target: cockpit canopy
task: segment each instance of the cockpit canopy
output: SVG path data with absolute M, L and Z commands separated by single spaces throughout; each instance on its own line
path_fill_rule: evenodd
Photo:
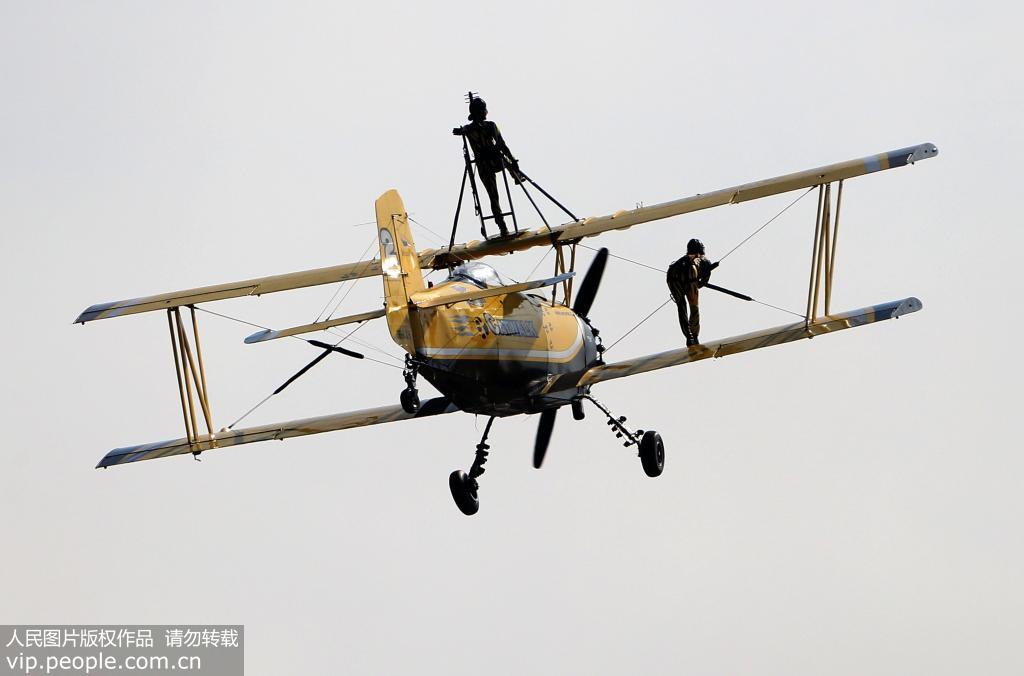
M 457 280 L 466 281 L 482 288 L 490 288 L 508 285 L 510 283 L 501 278 L 499 274 L 490 266 L 484 263 L 477 261 L 468 261 L 454 268 L 449 276 L 449 280 Z

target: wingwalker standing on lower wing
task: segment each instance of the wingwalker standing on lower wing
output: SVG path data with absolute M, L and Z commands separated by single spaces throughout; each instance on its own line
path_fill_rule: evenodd
M 700 318 L 699 309 L 699 289 L 709 283 L 711 272 L 717 267 L 718 263 L 713 264 L 706 258 L 704 245 L 699 239 L 689 239 L 686 254 L 671 264 L 667 270 L 666 281 L 673 299 L 677 305 L 678 319 L 687 347 L 699 345 Z M 687 310 L 689 305 L 689 317 Z

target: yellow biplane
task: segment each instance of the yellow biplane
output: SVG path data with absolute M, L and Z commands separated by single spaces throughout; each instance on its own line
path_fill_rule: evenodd
M 396 190 L 387 191 L 375 201 L 380 257 L 342 265 L 90 306 L 75 321 L 79 323 L 158 310 L 166 311 L 185 430 L 184 438 L 114 449 L 96 465 L 102 467 L 181 454 L 197 454 L 218 448 L 464 411 L 489 417 L 470 470 L 451 472 L 449 484 L 457 506 L 467 515 L 478 511 L 478 481 L 488 454 L 487 438 L 495 417 L 540 413 L 533 463 L 541 467 L 559 408 L 569 405 L 576 420 L 584 416 L 583 401 L 593 402 L 625 446 L 636 446 L 645 474 L 656 478 L 664 469 L 665 447 L 658 432 L 631 429 L 591 395 L 591 388 L 600 382 L 709 358 L 725 356 L 871 324 L 921 310 L 920 300 L 910 297 L 842 313 L 832 313 L 831 298 L 843 181 L 857 176 L 903 166 L 937 155 L 936 146 L 923 144 L 673 201 L 516 233 L 511 236 L 417 251 L 404 205 Z M 818 197 L 805 316 L 800 321 L 737 336 L 612 363 L 603 362 L 601 337 L 588 316 L 609 254 L 600 249 L 578 288 L 573 288 L 577 245 L 585 238 L 707 208 L 817 187 Z M 379 275 L 384 282 L 385 306 L 363 313 L 280 330 L 265 330 L 247 337 L 250 344 L 384 317 L 394 341 L 405 351 L 404 388 L 399 404 L 254 427 L 216 431 L 211 416 L 195 306 L 217 300 L 264 294 Z M 534 247 L 554 247 L 556 255 L 555 276 L 521 283 L 507 283 L 482 258 L 525 250 Z M 335 343 L 309 341 L 323 352 L 282 386 L 279 391 L 331 353 L 364 356 Z M 420 374 L 444 396 L 420 402 L 416 387 Z M 448 278 L 439 284 L 425 284 L 422 269 L 448 269 Z M 529 292 L 551 286 L 551 298 Z M 192 322 L 182 320 L 184 307 Z

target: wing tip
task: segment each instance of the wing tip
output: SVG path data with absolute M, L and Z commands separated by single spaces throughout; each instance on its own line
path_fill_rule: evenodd
M 923 309 L 923 304 L 921 300 L 916 297 L 911 296 L 901 301 L 893 311 L 892 318 L 898 318 L 906 314 L 917 312 Z
M 270 329 L 265 329 L 247 336 L 244 340 L 244 344 L 253 344 L 266 341 L 271 340 L 276 332 Z

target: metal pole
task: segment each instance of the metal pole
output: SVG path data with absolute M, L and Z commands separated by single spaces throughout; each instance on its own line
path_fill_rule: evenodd
M 528 181 L 552 202 L 561 209 L 575 221 L 581 220 L 534 181 L 522 172 L 520 174 L 524 180 Z
M 562 253 L 562 245 L 556 245 L 555 248 L 556 253 L 555 260 L 555 277 L 565 271 L 563 254 Z M 551 299 L 552 306 L 556 304 L 558 284 L 552 286 L 552 301 Z
M 826 314 L 830 314 L 831 301 L 832 281 L 835 269 L 835 260 L 837 245 L 843 188 L 844 181 L 840 180 L 838 184 L 838 189 L 837 202 L 833 227 L 832 249 L 830 254 L 829 281 L 827 288 L 825 300 Z
M 468 144 L 465 136 L 463 136 L 464 154 L 464 158 L 466 169 L 468 173 L 471 189 L 473 195 L 475 214 L 479 217 L 483 236 L 487 237 L 482 209 L 479 198 L 478 191 L 475 180 L 475 175 L 472 169 L 473 160 L 470 159 Z
M 205 375 L 205 371 L 199 336 L 197 320 L 194 306 L 189 306 L 191 314 L 194 338 L 196 345 L 196 352 L 201 380 L 202 388 L 202 394 L 201 399 L 207 416 L 211 434 L 213 433 L 212 424 L 212 414 L 210 408 L 207 383 Z
M 515 212 L 507 179 L 507 173 L 504 162 L 502 158 L 502 173 L 504 186 L 506 190 L 506 196 L 509 203 L 509 207 L 513 222 L 514 229 L 517 235 L 519 231 Z
M 174 326 L 172 318 L 173 309 L 168 309 L 167 312 L 168 323 L 175 365 L 176 375 L 186 434 L 186 438 L 191 448 L 194 437 L 189 425 L 189 419 L 186 407 L 185 397 L 180 364 Z
M 198 440 L 198 427 L 196 419 L 194 401 L 191 382 L 188 369 L 184 365 L 187 357 L 188 361 L 191 362 L 191 357 L 187 347 L 187 337 L 184 330 L 179 308 L 175 308 L 175 318 L 178 332 L 179 346 L 182 356 L 183 368 L 182 368 L 188 397 L 189 411 L 193 428 L 196 434 L 196 440 Z
M 821 234 L 819 238 L 819 246 L 816 259 L 815 270 L 814 296 L 812 306 L 813 313 L 812 320 L 816 317 L 818 305 L 820 286 L 821 288 L 823 260 L 827 251 L 826 242 L 830 225 L 830 184 L 826 184 L 825 189 L 821 223 Z
M 811 268 L 810 273 L 805 321 L 808 325 L 812 320 L 812 308 L 811 303 L 813 296 L 815 273 L 815 258 L 819 248 L 819 241 L 822 210 L 822 202 L 824 190 L 824 184 L 820 184 L 819 190 L 814 239 L 812 247 Z
M 831 291 L 831 241 L 832 237 L 831 232 L 831 184 L 828 184 L 826 191 L 826 205 L 827 211 L 826 224 L 824 228 L 824 264 L 825 274 L 824 278 L 825 298 L 825 308 L 824 313 L 827 317 L 829 313 L 829 306 L 827 300 Z
M 566 282 L 565 299 L 565 304 L 568 308 L 571 304 L 574 277 L 570 277 Z M 576 248 L 577 244 L 575 242 L 571 245 L 570 254 L 570 263 L 569 270 L 574 272 L 575 268 Z
M 452 251 L 455 241 L 458 223 L 461 211 L 461 205 L 463 200 L 466 183 L 469 172 L 469 167 L 468 162 L 464 170 L 460 191 L 454 218 L 452 231 L 449 246 L 449 253 Z

